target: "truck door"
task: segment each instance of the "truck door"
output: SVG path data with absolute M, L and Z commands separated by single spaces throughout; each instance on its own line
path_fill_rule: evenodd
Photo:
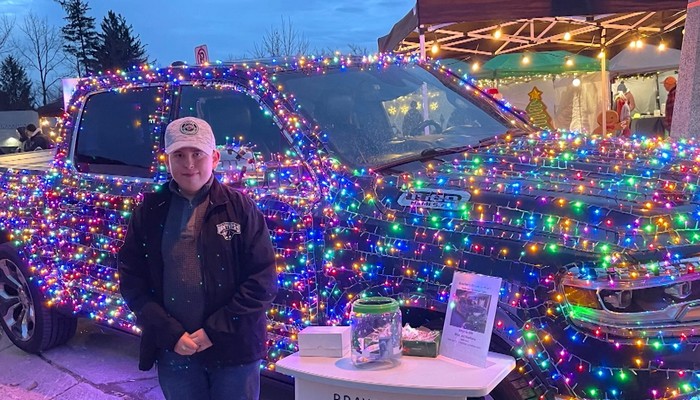
M 61 275 L 61 301 L 71 302 L 74 309 L 96 320 L 128 329 L 134 327 L 133 315 L 125 308 L 118 289 L 117 252 L 122 243 L 133 207 L 140 194 L 154 189 L 156 172 L 155 155 L 162 116 L 162 100 L 165 94 L 161 87 L 152 86 L 119 91 L 104 91 L 89 95 L 72 128 L 68 156 L 65 163 L 58 163 L 61 173 L 51 180 L 50 200 L 58 204 L 48 208 L 50 214 L 44 219 L 55 226 L 55 244 L 46 247 L 45 262 L 53 265 Z
M 282 355 L 293 351 L 296 332 L 308 323 L 316 324 L 320 318 L 316 291 L 314 249 L 312 238 L 313 219 L 310 212 L 318 198 L 319 191 L 308 169 L 268 109 L 256 99 L 232 86 L 220 85 L 216 87 L 183 85 L 176 100 L 177 118 L 192 116 L 204 119 L 212 126 L 222 158 L 217 172 L 223 181 L 235 186 L 253 198 L 265 215 L 277 254 L 277 267 L 280 291 L 269 314 L 271 330 L 270 335 L 272 341 L 268 361 L 274 361 Z

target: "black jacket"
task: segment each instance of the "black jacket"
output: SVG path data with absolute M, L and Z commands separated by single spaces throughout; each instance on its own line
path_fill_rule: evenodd
M 50 138 L 42 133 L 38 133 L 32 137 L 27 137 L 25 140 L 19 139 L 24 142 L 22 146 L 22 151 L 32 151 L 40 149 L 48 149 L 53 147 L 53 144 Z
M 264 358 L 266 354 L 266 311 L 277 294 L 277 277 L 274 264 L 275 255 L 263 214 L 257 208 L 251 199 L 239 192 L 223 185 L 214 179 L 209 195 L 209 201 L 199 237 L 199 243 L 205 298 L 205 321 L 203 327 L 213 344 L 211 348 L 195 355 L 205 363 L 223 365 L 247 363 Z M 135 209 L 122 247 L 119 252 L 120 291 L 128 306 L 136 315 L 139 326 L 142 330 L 139 369 L 148 370 L 153 366 L 160 348 L 172 350 L 185 331 L 181 324 L 166 312 L 163 305 L 163 258 L 161 250 L 163 230 L 172 195 L 165 184 L 163 191 L 145 194 L 142 204 Z

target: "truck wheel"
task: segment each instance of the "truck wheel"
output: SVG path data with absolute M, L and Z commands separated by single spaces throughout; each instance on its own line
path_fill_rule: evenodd
M 2 244 L 0 248 L 0 324 L 11 341 L 19 348 L 30 353 L 39 353 L 52 347 L 65 343 L 75 334 L 77 325 L 77 318 L 63 315 L 56 310 L 45 305 L 45 299 L 37 286 L 29 278 L 26 267 L 10 244 Z

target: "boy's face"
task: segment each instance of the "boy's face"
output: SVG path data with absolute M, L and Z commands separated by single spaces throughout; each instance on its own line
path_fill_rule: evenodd
M 209 180 L 220 159 L 220 153 L 215 149 L 210 155 L 201 150 L 191 147 L 187 147 L 176 150 L 172 153 L 167 155 L 169 169 L 174 179 L 178 184 L 182 193 L 186 196 L 194 196 Z

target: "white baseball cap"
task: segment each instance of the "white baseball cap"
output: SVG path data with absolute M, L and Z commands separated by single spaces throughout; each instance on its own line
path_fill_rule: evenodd
M 205 121 L 201 119 L 193 117 L 185 117 L 172 121 L 167 125 L 165 133 L 165 152 L 169 154 L 186 147 L 193 147 L 209 154 L 211 154 L 216 147 L 215 138 L 211 126 Z

